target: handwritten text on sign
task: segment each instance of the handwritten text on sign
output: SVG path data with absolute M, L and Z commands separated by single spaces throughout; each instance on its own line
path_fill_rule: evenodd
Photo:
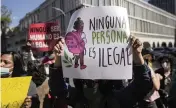
M 63 69 L 65 77 L 73 78 L 90 79 L 130 79 L 132 76 L 132 56 L 129 52 L 130 47 L 128 45 L 127 41 L 130 35 L 128 18 L 126 9 L 121 7 L 113 6 L 106 6 L 102 7 L 98 7 L 82 9 L 77 11 L 72 15 L 67 31 L 65 38 L 66 45 L 64 55 L 62 58 Z M 91 14 L 91 16 L 87 16 L 87 14 Z
M 39 23 L 35 24 L 31 24 L 30 27 L 29 31 L 29 35 L 28 39 L 32 41 L 32 48 L 40 51 L 48 51 L 53 49 L 53 48 L 60 36 L 60 25 L 59 27 L 58 23 Z
M 1 92 L 2 96 L 1 100 L 2 98 L 1 104 L 1 108 L 21 108 L 19 107 L 23 104 L 24 100 L 27 96 L 28 89 L 31 81 L 31 77 L 18 77 L 14 78 L 1 78 Z

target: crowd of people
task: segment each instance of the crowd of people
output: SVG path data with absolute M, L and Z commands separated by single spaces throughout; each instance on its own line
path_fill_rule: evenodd
M 61 61 L 61 57 L 64 50 L 64 39 L 60 38 L 58 42 L 54 47 L 53 51 L 45 52 L 42 57 L 38 58 L 33 52 L 31 46 L 31 42 L 28 40 L 26 46 L 23 47 L 21 52 L 17 52 L 11 51 L 1 53 L 1 61 L 0 66 L 5 68 L 9 68 L 9 73 L 5 75 L 1 75 L 1 77 L 6 78 L 15 77 L 32 76 L 32 78 L 28 92 L 26 98 L 22 107 L 27 108 L 67 108 L 70 106 L 73 108 L 176 108 L 176 91 L 174 88 L 175 73 L 174 68 L 174 57 L 170 57 L 169 55 L 164 55 L 156 59 L 154 54 L 150 51 L 148 49 L 144 49 L 141 41 L 135 37 L 131 37 L 131 42 L 133 53 L 133 78 L 130 80 L 95 80 L 73 79 L 73 86 L 71 83 L 71 79 L 65 78 L 63 76 L 62 66 Z M 116 71 L 122 71 L 121 69 Z

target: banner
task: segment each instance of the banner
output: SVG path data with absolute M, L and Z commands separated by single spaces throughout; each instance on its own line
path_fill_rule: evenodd
M 1 108 L 20 108 L 20 107 L 23 103 L 25 99 L 27 96 L 27 94 L 31 80 L 31 77 L 18 77 L 14 78 L 1 78 L 1 97 L 2 95 L 1 100 Z
M 62 58 L 63 71 L 64 77 L 72 78 L 89 79 L 132 79 L 132 58 L 130 46 L 127 42 L 129 38 L 130 32 L 129 27 L 129 23 L 126 9 L 122 7 L 112 6 L 104 6 L 102 7 L 84 8 L 76 11 L 72 16 L 70 20 L 65 39 L 66 44 L 64 50 L 64 54 Z
M 60 28 L 60 27 L 58 23 L 38 23 L 36 24 L 31 24 L 29 28 L 29 34 L 28 39 L 32 41 L 32 47 L 34 50 L 41 51 L 49 51 L 53 50 L 53 48 L 60 36 L 61 31 Z

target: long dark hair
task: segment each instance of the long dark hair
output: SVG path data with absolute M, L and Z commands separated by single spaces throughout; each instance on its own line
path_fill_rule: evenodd
M 7 54 L 12 55 L 12 58 L 14 66 L 12 74 L 12 77 L 19 77 L 25 74 L 26 73 L 24 69 L 24 63 L 22 58 L 21 55 L 13 51 L 5 51 L 7 52 L 3 52 L 2 51 L 1 56 Z

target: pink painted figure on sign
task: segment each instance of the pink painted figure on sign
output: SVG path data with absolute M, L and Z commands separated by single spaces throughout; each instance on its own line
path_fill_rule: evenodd
M 73 53 L 73 54 L 75 57 L 75 66 L 73 67 L 77 68 L 79 65 L 78 61 L 80 60 L 80 69 L 85 69 L 87 67 L 84 63 L 84 57 L 85 45 L 87 42 L 86 36 L 84 32 L 83 33 L 84 23 L 81 19 L 82 18 L 77 18 L 77 19 L 74 23 L 74 27 L 73 27 L 75 30 L 71 32 L 69 32 L 67 33 L 65 38 L 66 44 L 68 48 L 69 52 Z

